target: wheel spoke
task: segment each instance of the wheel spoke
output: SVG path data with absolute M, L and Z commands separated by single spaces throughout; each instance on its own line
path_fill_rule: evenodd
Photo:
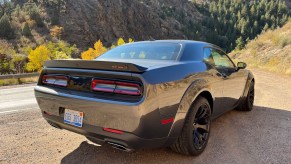
M 208 127 L 207 123 L 205 124 L 194 123 L 193 125 L 194 129 L 202 129 L 203 131 L 208 132 Z
M 207 113 L 206 109 L 203 107 L 201 107 L 199 115 L 198 114 L 197 118 L 204 118 Z
M 194 130 L 194 138 L 193 136 L 194 140 L 194 144 L 196 145 L 199 145 L 199 135 L 196 130 L 195 132 Z
M 207 132 L 203 134 L 203 139 L 205 142 L 208 137 L 208 134 L 210 133 Z

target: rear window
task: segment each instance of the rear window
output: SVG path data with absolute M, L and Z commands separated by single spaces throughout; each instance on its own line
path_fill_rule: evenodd
M 136 44 L 130 44 L 122 46 L 120 46 L 109 51 L 105 53 L 96 59 L 127 59 L 154 60 L 176 60 L 178 56 L 181 46 L 180 44 L 170 43 L 144 43 L 140 44 L 134 43 Z

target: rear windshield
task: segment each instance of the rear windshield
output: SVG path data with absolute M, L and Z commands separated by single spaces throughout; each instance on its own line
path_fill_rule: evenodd
M 133 44 L 130 44 L 122 46 L 120 46 L 109 51 L 105 53 L 96 59 L 136 59 L 161 60 L 176 60 L 178 56 L 179 52 L 181 48 L 181 45 L 173 43 L 142 43 L 138 44 L 137 43 Z

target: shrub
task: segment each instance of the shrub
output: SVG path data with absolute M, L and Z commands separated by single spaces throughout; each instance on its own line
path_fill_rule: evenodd
M 279 40 L 279 44 L 278 42 L 280 48 L 283 48 L 289 44 L 291 44 L 291 40 L 290 36 L 286 36 L 288 37 L 284 37 Z
M 61 36 L 63 31 L 63 27 L 59 26 L 53 26 L 50 30 L 50 34 L 52 37 L 60 39 Z
M 11 57 L 7 55 L 3 54 L 0 54 L 0 74 L 8 74 L 13 73 L 13 68 L 14 66 L 12 62 L 11 61 Z
M 47 46 L 51 53 L 53 59 L 66 59 L 71 58 L 72 55 L 74 55 L 74 56 L 78 53 L 78 49 L 77 49 L 76 45 L 71 46 L 71 45 L 64 41 L 60 41 L 54 42 L 50 41 L 47 45 Z

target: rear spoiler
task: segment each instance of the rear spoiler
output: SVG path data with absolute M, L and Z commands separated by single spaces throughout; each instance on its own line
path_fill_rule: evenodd
M 50 60 L 45 62 L 44 66 L 50 68 L 70 68 L 85 69 L 104 70 L 116 71 L 125 72 L 132 72 L 141 73 L 145 72 L 147 68 L 134 64 L 130 63 L 118 62 L 106 61 L 86 60 Z

